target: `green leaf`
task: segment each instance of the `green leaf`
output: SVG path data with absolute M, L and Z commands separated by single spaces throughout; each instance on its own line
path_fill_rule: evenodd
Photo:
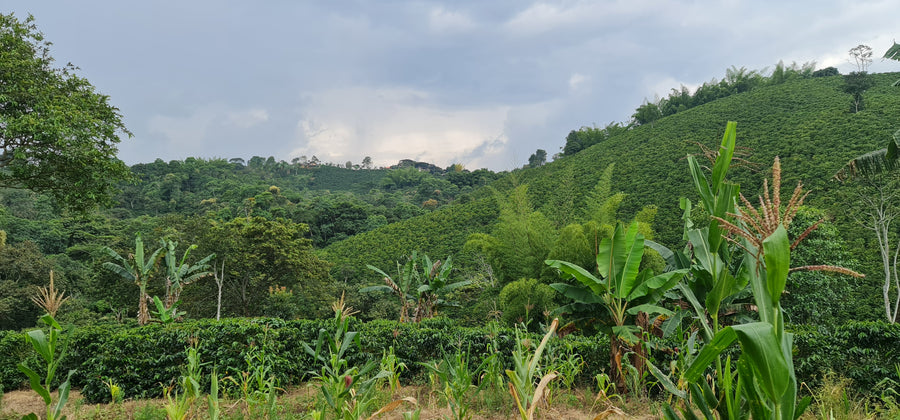
M 32 345 L 32 346 L 47 363 L 52 362 L 53 354 L 52 343 L 48 341 L 46 334 L 41 330 L 37 329 L 37 330 L 28 331 L 26 334 L 26 338 Z
M 736 122 L 729 121 L 726 126 L 726 130 L 719 148 L 718 153 L 712 172 L 712 188 L 714 193 L 718 193 L 720 187 L 724 181 L 733 156 L 736 140 Z
M 51 397 L 48 389 L 44 388 L 44 387 L 41 383 L 41 379 L 39 375 L 35 372 L 23 364 L 16 365 L 19 370 L 25 374 L 29 378 L 29 382 L 32 389 L 41 396 L 47 406 L 51 405 Z
M 631 315 L 635 315 L 639 312 L 644 312 L 650 315 L 659 314 L 663 315 L 670 316 L 674 315 L 674 312 L 665 308 L 649 303 L 630 307 L 625 311 Z
M 564 261 L 554 260 L 548 260 L 544 262 L 549 266 L 557 269 L 575 279 L 590 289 L 595 293 L 599 295 L 602 295 L 606 293 L 606 283 L 608 279 L 601 280 L 597 278 L 589 272 L 578 265 Z
M 646 361 L 646 365 L 650 371 L 653 376 L 657 378 L 657 379 L 666 391 L 677 397 L 681 399 L 685 399 L 687 395 L 684 391 L 678 389 L 677 387 L 667 375 L 666 375 L 648 359 Z
M 700 351 L 689 367 L 685 370 L 684 377 L 687 382 L 696 382 L 722 351 L 729 347 L 738 338 L 737 334 L 732 327 L 725 327 L 716 334 L 711 341 L 704 346 Z
M 779 228 L 763 241 L 764 258 L 766 265 L 766 281 L 767 291 L 773 304 L 777 306 L 785 287 L 790 267 L 790 243 L 786 229 L 780 224 Z
M 789 369 L 782 351 L 781 344 L 776 335 L 774 327 L 770 323 L 760 322 L 738 325 L 729 328 L 734 330 L 740 340 L 742 351 L 741 357 L 751 362 L 756 382 L 765 393 L 767 398 L 771 401 L 780 401 L 788 390 L 793 376 L 793 371 Z M 793 398 L 790 404 L 793 405 Z

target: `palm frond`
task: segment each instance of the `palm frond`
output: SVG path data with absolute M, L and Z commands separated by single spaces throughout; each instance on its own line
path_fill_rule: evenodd
M 125 267 L 116 264 L 112 262 L 104 262 L 103 267 L 109 270 L 130 281 L 135 281 L 136 279 L 135 273 Z
M 887 147 L 867 153 L 850 160 L 834 177 L 836 179 L 840 181 L 861 177 L 871 176 L 893 171 L 900 168 L 900 130 L 897 130 L 889 142 Z
M 893 44 L 884 55 L 883 58 L 895 60 L 900 61 L 900 45 L 895 40 Z

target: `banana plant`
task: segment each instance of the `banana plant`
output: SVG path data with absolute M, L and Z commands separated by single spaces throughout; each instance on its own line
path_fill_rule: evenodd
M 144 260 L 144 245 L 140 233 L 136 233 L 134 254 L 129 254 L 127 258 L 122 256 L 108 247 L 104 247 L 102 250 L 119 263 L 111 262 L 104 262 L 103 267 L 117 274 L 128 281 L 133 281 L 140 289 L 138 311 L 137 317 L 139 325 L 146 325 L 150 319 L 148 304 L 150 298 L 147 292 L 147 287 L 151 272 L 155 267 L 165 249 L 159 248 L 152 253 L 148 259 Z
M 164 253 L 164 260 L 166 267 L 166 299 L 165 304 L 166 308 L 172 308 L 178 301 L 185 286 L 204 277 L 212 275 L 209 262 L 215 258 L 216 254 L 211 254 L 194 264 L 186 263 L 191 252 L 197 248 L 197 245 L 191 245 L 184 253 L 180 260 L 177 259 L 176 250 L 178 243 L 170 240 L 160 240 Z
M 441 306 L 450 306 L 455 305 L 444 298 L 453 290 L 472 284 L 470 280 L 451 282 L 450 277 L 452 270 L 452 259 L 449 255 L 445 261 L 432 261 L 426 254 L 419 259 L 418 254 L 414 251 L 404 265 L 397 267 L 398 275 L 395 279 L 376 267 L 370 265 L 366 266 L 382 276 L 386 285 L 371 286 L 362 288 L 360 292 L 380 291 L 392 294 L 398 297 L 401 305 L 400 322 L 417 322 L 437 315 L 437 309 Z M 412 310 L 412 315 L 408 314 Z
M 549 259 L 546 264 L 560 271 L 562 276 L 576 279 L 582 285 L 574 286 L 564 283 L 557 283 L 550 286 L 575 302 L 557 310 L 558 313 L 568 313 L 586 305 L 600 306 L 610 318 L 612 324 L 603 330 L 610 336 L 610 375 L 620 392 L 625 392 L 626 388 L 621 361 L 623 354 L 631 352 L 636 356 L 633 365 L 643 367 L 643 360 L 639 360 L 641 351 L 634 351 L 641 346 L 642 327 L 636 324 L 635 320 L 654 314 L 672 316 L 673 312 L 658 305 L 665 293 L 677 284 L 688 270 L 684 269 L 669 271 L 655 276 L 650 269 L 639 270 L 644 251 L 644 237 L 638 231 L 638 222 L 633 222 L 626 231 L 622 223 L 618 223 L 611 236 L 601 241 L 596 259 L 597 277 L 588 270 L 570 262 Z

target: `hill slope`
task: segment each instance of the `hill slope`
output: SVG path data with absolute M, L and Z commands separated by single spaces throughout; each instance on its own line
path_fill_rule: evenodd
M 796 80 L 735 95 L 684 111 L 613 137 L 573 156 L 560 159 L 539 168 L 518 171 L 492 184 L 501 194 L 515 185 L 527 184 L 532 204 L 558 225 L 564 225 L 584 204 L 584 197 L 595 186 L 605 166 L 615 162 L 613 190 L 626 192 L 627 197 L 619 213 L 620 218 L 629 219 L 644 205 L 655 205 L 660 208 L 654 225 L 659 242 L 674 246 L 681 243 L 681 213 L 677 206 L 679 197 L 695 198 L 684 157 L 702 152 L 697 142 L 714 148 L 720 140 L 727 121 L 738 122 L 738 146 L 750 149 L 749 161 L 757 163 L 757 170 L 747 167 L 735 169 L 731 177 L 742 184 L 745 195 L 754 196 L 761 185 L 762 175 L 776 155 L 782 158 L 785 188 L 792 188 L 799 179 L 814 192 L 808 203 L 822 207 L 842 220 L 831 196 L 838 187 L 831 177 L 850 158 L 883 146 L 900 124 L 900 89 L 889 86 L 900 74 L 875 74 L 876 86 L 865 95 L 866 110 L 850 114 L 850 96 L 840 91 L 841 76 Z M 434 213 L 405 221 L 334 244 L 325 250 L 325 258 L 342 268 L 343 274 L 335 276 L 356 284 L 377 281 L 364 267 L 366 263 L 386 268 L 413 248 L 432 254 L 459 253 L 466 240 L 458 226 L 466 226 L 465 233 L 490 230 L 492 222 L 481 217 L 477 223 L 470 223 L 472 203 L 465 206 L 448 206 Z M 410 231 L 418 238 L 428 238 L 415 243 L 407 241 Z M 487 218 L 489 212 L 478 212 Z M 403 247 L 392 246 L 403 242 Z

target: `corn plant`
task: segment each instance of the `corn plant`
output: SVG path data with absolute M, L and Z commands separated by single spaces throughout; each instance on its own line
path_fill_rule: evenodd
M 407 370 L 406 364 L 400 361 L 396 355 L 393 346 L 390 346 L 388 350 L 383 351 L 380 366 L 382 371 L 388 372 L 386 379 L 389 385 L 392 395 L 398 391 L 400 387 L 399 379 L 402 371 Z
M 479 368 L 473 374 L 469 369 L 469 361 L 467 353 L 458 349 L 454 355 L 446 355 L 442 361 L 427 363 L 421 363 L 436 379 L 435 384 L 438 388 L 438 392 L 445 400 L 453 418 L 459 420 L 470 418 L 469 411 L 470 405 L 468 394 L 476 388 L 472 381 L 481 373 Z
M 773 166 L 771 192 L 765 179 L 759 207 L 755 207 L 740 193 L 738 185 L 725 182 L 725 176 L 734 150 L 735 124 L 729 123 L 713 170 L 711 186 L 693 159 L 689 159 L 692 175 L 704 206 L 711 215 L 710 227 L 695 229 L 689 219 L 685 217 L 685 237 L 691 241 L 690 253 L 679 254 L 663 249 L 662 253 L 672 266 L 691 266 L 691 284 L 683 283 L 679 289 L 696 312 L 707 342 L 686 367 L 677 384 L 651 365 L 651 370 L 667 390 L 687 403 L 680 413 L 686 418 L 696 417 L 687 399 L 709 419 L 714 418 L 715 411 L 719 418 L 734 419 L 743 418 L 789 420 L 799 417 L 809 404 L 809 396 L 798 402 L 796 377 L 792 360 L 792 334 L 785 331 L 780 299 L 785 290 L 789 272 L 800 270 L 823 270 L 859 275 L 847 269 L 832 266 L 790 267 L 790 253 L 819 223 L 813 224 L 792 242 L 788 237 L 787 229 L 806 196 L 800 183 L 784 207 L 781 201 L 781 168 L 777 157 Z M 758 322 L 722 327 L 718 323 L 720 303 L 748 284 L 759 316 Z M 733 365 L 730 356 L 723 361 L 720 354 L 736 341 L 740 343 L 741 355 Z M 714 367 L 716 388 L 712 388 L 703 376 L 710 367 Z M 672 407 L 665 406 L 664 416 L 669 419 L 680 418 Z M 740 257 L 730 265 L 724 258 L 736 252 Z M 700 303 L 698 291 L 704 294 L 706 307 Z M 686 215 L 691 207 L 682 200 Z M 743 207 L 735 205 L 738 197 Z
M 575 353 L 570 343 L 566 343 L 565 349 L 552 355 L 551 360 L 548 364 L 548 370 L 557 372 L 559 380 L 551 382 L 548 387 L 547 398 L 548 405 L 552 405 L 555 396 L 562 387 L 568 390 L 572 390 L 577 377 L 581 372 L 585 363 L 583 357 L 579 354 Z
M 351 366 L 347 359 L 351 345 L 361 346 L 357 332 L 349 330 L 350 317 L 354 312 L 351 307 L 345 306 L 343 294 L 341 299 L 333 305 L 335 326 L 333 333 L 321 328 L 314 348 L 306 343 L 302 343 L 305 352 L 312 357 L 320 366 L 319 370 L 310 372 L 318 383 L 321 398 L 314 416 L 348 420 L 355 420 L 366 417 L 374 409 L 377 396 L 375 386 L 378 381 L 389 376 L 391 372 L 385 371 L 374 372 L 378 365 L 377 361 L 371 360 L 361 367 Z M 404 402 L 416 403 L 414 399 L 405 398 L 391 402 L 375 412 L 380 414 L 394 409 Z
M 50 278 L 49 287 L 42 287 L 38 288 L 38 295 L 31 297 L 31 300 L 38 306 L 44 310 L 53 317 L 55 317 L 58 310 L 71 296 L 65 296 L 64 291 L 56 291 L 54 283 L 54 274 L 52 270 L 50 272 Z
M 246 370 L 237 373 L 238 379 L 229 377 L 225 378 L 237 386 L 240 396 L 241 408 L 245 417 L 263 417 L 268 418 L 275 414 L 278 393 L 280 390 L 277 379 L 273 373 L 273 361 L 265 350 L 254 346 L 245 355 Z M 263 414 L 258 413 L 261 409 Z
M 530 341 L 523 340 L 520 336 L 518 328 L 516 331 L 516 347 L 513 351 L 513 358 L 515 370 L 507 370 L 506 373 L 509 378 L 509 391 L 515 401 L 522 420 L 532 420 L 538 403 L 543 397 L 549 382 L 557 377 L 557 372 L 550 372 L 541 377 L 537 385 L 535 385 L 535 380 L 541 372 L 540 365 L 542 355 L 550 338 L 554 335 L 559 323 L 558 319 L 553 319 L 549 329 L 533 353 Z
M 110 378 L 102 383 L 106 385 L 110 393 L 110 402 L 113 404 L 121 404 L 124 399 L 124 393 L 120 386 L 113 381 L 112 378 Z
M 191 346 L 187 352 L 187 365 L 179 379 L 177 384 L 181 392 L 174 391 L 174 386 L 168 387 L 164 387 L 163 391 L 166 402 L 164 406 L 168 420 L 181 420 L 194 417 L 194 406 L 195 402 L 200 395 L 200 372 L 201 366 L 198 353 L 195 346 Z
M 211 420 L 218 420 L 221 414 L 219 396 L 219 376 L 216 369 L 213 370 L 210 376 L 210 391 L 207 397 L 208 409 L 208 415 Z
M 41 317 L 42 322 L 49 326 L 49 335 L 39 329 L 33 330 L 26 333 L 25 338 L 45 362 L 46 373 L 43 379 L 36 371 L 30 368 L 23 363 L 18 365 L 18 369 L 28 377 L 32 389 L 42 397 L 46 407 L 47 420 L 66 419 L 61 413 L 67 401 L 71 387 L 70 380 L 76 370 L 70 370 L 64 382 L 59 385 L 57 402 L 54 406 L 51 395 L 51 387 L 56 375 L 56 371 L 65 356 L 68 344 L 68 339 L 72 331 L 71 325 L 64 331 L 58 322 L 50 314 L 46 314 Z M 28 420 L 37 420 L 38 416 L 34 412 L 23 417 Z

